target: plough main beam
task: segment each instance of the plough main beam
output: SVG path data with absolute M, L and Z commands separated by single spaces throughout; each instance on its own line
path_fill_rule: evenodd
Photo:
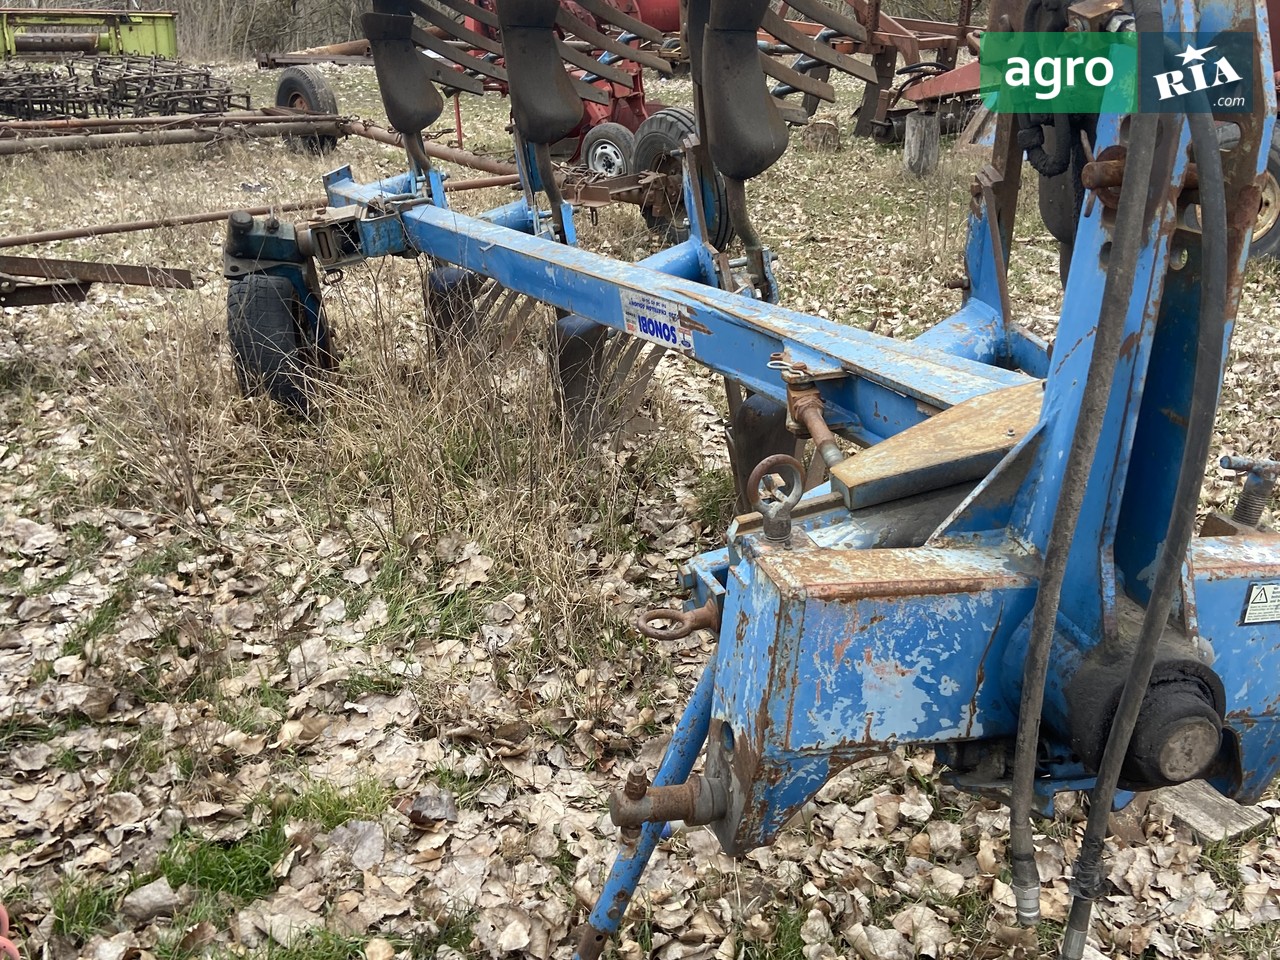
M 1031 376 L 863 331 L 709 286 L 698 240 L 692 240 L 633 265 L 532 235 L 534 217 L 522 202 L 475 219 L 425 203 L 414 202 L 390 217 L 397 229 L 385 230 L 386 216 L 363 219 L 364 256 L 376 257 L 410 250 L 429 251 L 433 257 L 496 279 L 505 286 L 601 324 L 680 350 L 713 370 L 779 402 L 786 402 L 786 385 L 779 372 L 795 369 L 817 385 L 826 402 L 828 423 L 862 445 L 871 445 L 941 410 L 997 388 L 1030 382 Z M 344 169 L 327 178 L 330 206 L 382 210 L 397 197 L 413 195 L 411 179 L 403 176 L 372 185 L 357 185 Z

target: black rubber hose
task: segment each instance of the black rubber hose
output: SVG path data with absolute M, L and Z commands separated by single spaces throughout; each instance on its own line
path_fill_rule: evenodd
M 1098 426 L 1105 415 L 1123 336 L 1125 320 L 1142 247 L 1148 195 L 1156 152 L 1159 115 L 1139 114 L 1132 117 L 1126 165 L 1092 355 L 1057 506 L 1045 548 L 1043 569 L 1035 602 L 1023 671 L 1010 803 L 1010 860 L 1018 923 L 1028 927 L 1039 922 L 1039 885 L 1031 820 L 1044 690 L 1064 580 L 1075 529 L 1079 520 L 1099 438 Z M 1143 0 L 1147 28 L 1159 32 L 1162 26 L 1158 0 Z
M 1060 955 L 1063 960 L 1081 960 L 1086 941 L 1093 901 L 1105 891 L 1102 856 L 1117 785 L 1178 586 L 1182 565 L 1193 531 L 1213 430 L 1223 358 L 1227 303 L 1228 254 L 1227 211 L 1219 145 L 1207 95 L 1201 92 L 1187 114 L 1198 172 L 1202 235 L 1201 244 L 1202 266 L 1198 336 L 1185 442 L 1168 530 L 1160 551 L 1153 585 L 1126 680 L 1090 799 L 1090 811 L 1082 844 L 1073 869 L 1073 899 Z

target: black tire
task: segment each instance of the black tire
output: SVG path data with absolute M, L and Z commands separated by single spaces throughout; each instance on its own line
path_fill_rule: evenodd
M 276 106 L 322 114 L 336 114 L 338 110 L 336 94 L 322 72 L 315 65 L 291 66 L 283 70 L 276 91 Z M 337 137 L 328 135 L 286 136 L 286 144 L 294 151 L 321 155 L 329 153 L 337 147 Z
M 668 55 L 669 62 L 672 68 L 672 76 L 677 77 L 687 76 L 691 73 L 689 57 L 684 49 L 683 43 L 679 37 L 670 37 L 662 42 L 660 49 Z
M 1268 153 L 1267 165 L 1262 185 L 1262 205 L 1257 223 L 1254 230 L 1250 247 L 1250 259 L 1264 258 L 1269 259 L 1280 259 L 1280 145 L 1273 136 L 1273 141 Z
M 642 123 L 635 134 L 634 169 L 638 172 L 655 171 L 677 175 L 681 169 L 681 141 L 696 131 L 696 121 L 692 110 L 680 107 L 672 107 L 656 112 Z M 709 241 L 718 249 L 723 249 L 735 235 L 729 215 L 724 182 L 719 171 L 715 171 L 709 195 L 704 197 L 704 210 Z M 684 203 L 682 190 L 674 204 L 676 212 L 674 217 L 655 214 L 647 204 L 642 206 L 642 212 L 649 228 L 673 243 L 683 242 L 688 236 L 687 219 L 683 212 Z
M 581 163 L 593 172 L 611 177 L 628 175 L 634 171 L 635 135 L 623 125 L 613 122 L 606 122 L 593 127 L 583 137 L 579 153 Z
M 309 412 L 311 395 L 316 375 L 330 363 L 331 350 L 327 328 L 323 320 L 314 331 L 302 302 L 290 278 L 261 274 L 252 274 L 230 283 L 227 301 L 227 327 L 233 362 L 241 389 L 247 397 L 264 393 L 292 411 L 305 415 Z

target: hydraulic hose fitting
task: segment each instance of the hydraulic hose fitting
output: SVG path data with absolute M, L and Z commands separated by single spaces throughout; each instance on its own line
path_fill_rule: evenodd
M 1011 887 L 1014 894 L 1017 919 L 1020 926 L 1032 927 L 1038 924 L 1041 918 L 1040 901 L 1040 879 L 1034 855 L 1015 852 L 1011 858 Z M 1027 835 L 1021 844 L 1012 844 L 1015 850 L 1034 850 L 1031 834 L 1031 826 L 1029 822 L 1024 822 L 1012 825 L 1011 836 L 1024 831 Z

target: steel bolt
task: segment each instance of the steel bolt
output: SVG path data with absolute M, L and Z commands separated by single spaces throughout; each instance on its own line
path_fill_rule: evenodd
M 1232 518 L 1240 526 L 1258 528 L 1262 515 L 1273 494 L 1280 479 L 1280 462 L 1228 456 L 1221 459 L 1220 465 L 1225 469 L 1245 474 L 1245 481 Z
M 636 763 L 631 766 L 628 773 L 624 789 L 624 795 L 628 800 L 637 801 L 644 799 L 649 786 L 649 781 L 643 765 Z

